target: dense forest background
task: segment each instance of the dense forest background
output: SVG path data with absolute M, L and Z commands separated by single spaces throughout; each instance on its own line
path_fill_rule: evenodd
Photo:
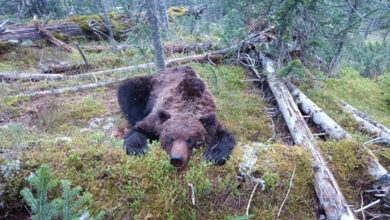
M 390 219 L 390 213 L 390 92 L 390 0 L 211 0 L 0 0 L 0 219 L 121 219 Z M 217 104 L 217 115 L 224 127 L 236 137 L 237 144 L 225 166 L 217 166 L 205 160 L 200 152 L 195 152 L 183 170 L 176 170 L 158 141 L 150 142 L 147 154 L 141 157 L 125 155 L 123 137 L 130 127 L 120 112 L 116 97 L 117 85 L 128 78 L 149 75 L 177 65 L 189 65 L 207 85 Z

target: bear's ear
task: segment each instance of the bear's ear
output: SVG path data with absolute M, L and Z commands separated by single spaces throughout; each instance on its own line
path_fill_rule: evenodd
M 161 122 L 162 123 L 163 123 L 168 120 L 171 116 L 170 115 L 167 111 L 163 110 L 158 110 L 158 117 Z
M 209 114 L 204 116 L 199 119 L 199 120 L 203 125 L 203 126 L 207 128 L 208 127 L 215 125 L 216 121 L 216 117 L 215 113 L 211 113 Z

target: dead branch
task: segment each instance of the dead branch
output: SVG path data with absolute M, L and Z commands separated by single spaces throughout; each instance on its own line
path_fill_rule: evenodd
M 294 169 L 291 176 L 290 181 L 289 187 L 285 197 L 279 209 L 277 216 L 278 219 L 280 215 L 284 205 L 287 200 L 288 196 L 293 185 L 293 181 L 295 176 L 296 166 L 295 164 Z
M 315 190 L 320 203 L 325 212 L 328 219 L 356 219 L 353 213 L 345 199 L 332 173 L 328 167 L 320 152 L 318 145 L 309 128 L 302 116 L 290 93 L 284 83 L 274 75 L 275 73 L 273 63 L 270 59 L 265 57 L 263 66 L 268 73 L 267 80 L 271 90 L 272 91 L 287 125 L 294 140 L 295 144 L 303 146 L 309 150 L 310 150 L 314 160 L 315 180 Z
M 254 187 L 250 196 L 246 210 L 246 214 L 247 216 L 249 215 L 249 211 L 253 197 L 256 190 L 260 182 L 261 181 L 256 181 L 256 183 Z
M 0 24 L 0 33 L 4 31 L 5 29 L 5 25 L 10 21 L 8 19 L 6 20 Z
M 377 204 L 382 200 L 379 199 L 375 201 L 357 210 L 355 210 L 355 213 L 358 213 L 367 209 Z
M 194 187 L 192 183 L 188 183 L 188 185 L 191 189 L 191 193 L 192 203 L 194 205 L 196 205 L 195 200 L 195 191 Z
M 62 49 L 68 52 L 73 52 L 73 48 L 67 44 L 54 37 L 47 29 L 43 27 L 40 23 L 36 22 L 35 25 L 35 26 L 39 31 L 41 33 L 52 43 Z
M 74 42 L 78 51 L 81 55 L 83 59 L 86 66 L 89 67 L 89 64 L 87 59 L 85 55 L 81 49 L 78 43 L 79 42 Z

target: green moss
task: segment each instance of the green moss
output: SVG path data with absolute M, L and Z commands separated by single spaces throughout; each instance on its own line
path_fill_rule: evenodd
M 216 100 L 218 110 L 217 111 L 218 116 L 221 120 L 223 125 L 241 140 L 260 141 L 267 141 L 272 135 L 272 129 L 270 126 L 270 120 L 263 111 L 266 104 L 261 100 L 255 87 L 241 81 L 246 78 L 245 72 L 241 67 L 225 66 L 220 66 L 216 68 L 211 65 L 190 64 L 202 78 L 207 81 L 210 91 L 214 96 Z
M 107 111 L 102 102 L 98 99 L 96 99 L 92 96 L 87 96 L 80 99 L 75 99 L 65 104 L 60 103 L 54 99 L 47 99 L 45 106 L 45 110 L 38 113 L 36 120 L 33 122 L 41 129 L 51 132 L 55 132 L 71 130 L 72 125 L 80 126 L 84 126 L 87 121 L 92 118 L 100 116 Z
M 308 84 L 301 84 L 300 89 L 320 107 L 332 118 L 336 120 L 341 126 L 352 132 L 358 132 L 358 126 L 351 117 L 343 112 L 343 108 L 341 105 L 341 99 L 359 110 L 368 114 L 375 120 L 384 124 L 390 125 L 390 108 L 388 108 L 384 94 L 387 88 L 383 86 L 381 79 L 372 79 L 360 77 L 357 71 L 347 66 L 345 66 L 340 72 L 341 78 L 330 78 L 322 80 L 315 86 Z
M 10 43 L 6 42 L 0 42 L 0 55 L 6 53 L 7 53 L 11 51 L 16 47 L 18 46 L 15 44 Z
M 359 200 L 361 191 L 358 189 L 364 189 L 373 179 L 368 173 L 368 166 L 370 157 L 366 150 L 364 145 L 351 140 L 343 140 L 338 142 L 334 141 L 321 142 L 320 144 L 321 150 L 325 153 L 324 158 L 328 161 L 328 165 L 332 171 L 345 197 L 350 204 L 360 205 Z

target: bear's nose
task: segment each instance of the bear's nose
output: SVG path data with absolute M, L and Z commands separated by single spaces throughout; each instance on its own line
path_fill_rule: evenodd
M 170 161 L 173 166 L 177 168 L 182 168 L 183 166 L 183 160 L 182 156 L 178 155 L 175 155 L 171 156 L 171 157 Z

